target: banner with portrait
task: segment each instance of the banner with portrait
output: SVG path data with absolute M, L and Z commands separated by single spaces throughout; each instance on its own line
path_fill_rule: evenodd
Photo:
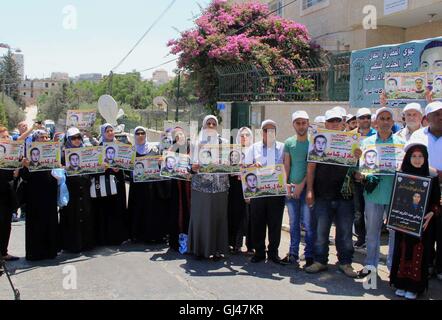
M 361 137 L 359 133 L 351 132 L 335 131 L 323 129 L 319 129 L 310 136 L 310 140 L 308 158 L 308 162 L 332 164 L 336 165 L 353 167 L 357 165 L 358 159 L 353 156 L 356 149 L 360 148 L 360 143 Z
M 61 146 L 59 142 L 32 142 L 27 147 L 27 158 L 30 162 L 29 169 L 30 172 L 43 171 L 49 171 L 61 167 Z
M 392 199 L 390 206 L 387 224 L 387 228 L 388 228 L 420 238 L 422 236 L 425 214 L 426 216 L 427 205 L 431 190 L 431 178 L 411 175 L 397 172 L 394 184 Z
M 350 106 L 353 108 L 376 108 L 380 107 L 380 94 L 385 88 L 387 78 L 386 73 L 405 73 L 426 72 L 427 76 L 428 82 L 423 85 L 424 89 L 433 85 L 436 73 L 441 72 L 440 65 L 440 61 L 442 61 L 442 37 L 409 42 L 400 44 L 380 46 L 361 50 L 353 51 L 351 55 L 350 70 Z M 387 106 L 403 108 L 407 103 L 413 102 L 408 99 L 396 99 L 387 101 Z M 425 98 L 414 101 L 420 103 L 424 109 L 427 105 Z
M 94 110 L 68 110 L 67 112 L 66 127 L 68 128 L 75 127 L 81 130 L 88 130 L 92 128 L 93 127 L 96 120 L 96 111 Z
M 259 168 L 253 167 L 241 169 L 241 177 L 244 199 L 248 199 L 281 196 L 286 196 L 287 194 L 286 173 L 283 165 L 278 165 L 274 166 L 271 166 Z
M 204 145 L 200 145 L 198 149 L 198 162 L 200 166 L 199 174 L 240 174 L 241 166 L 243 159 L 240 145 L 223 144 L 219 144 L 213 145 L 208 144 Z
M 167 152 L 163 152 L 163 160 L 161 164 L 161 171 L 160 175 L 165 178 L 169 178 L 173 179 L 189 181 L 192 179 L 191 168 L 192 164 L 191 163 L 191 159 L 189 155 L 170 151 L 165 151 Z
M 65 149 L 65 159 L 66 165 L 65 169 L 68 176 L 76 176 L 94 174 L 104 173 L 105 169 L 103 163 L 103 156 L 102 151 L 103 147 L 100 146 L 96 147 L 87 147 L 79 148 Z
M 20 161 L 23 156 L 24 147 L 23 143 L 19 142 L 11 141 L 0 141 L 0 169 L 7 170 L 13 170 L 21 167 L 21 161 Z
M 162 157 L 158 155 L 159 156 L 150 156 L 136 157 L 135 162 L 133 175 L 133 179 L 134 183 L 142 183 L 153 182 L 169 180 L 160 176 L 161 168 L 160 164 L 162 160 Z
M 134 169 L 134 165 L 136 156 L 135 147 L 129 144 L 125 144 L 116 142 L 114 143 L 105 143 L 102 150 L 103 154 L 103 162 L 111 168 L 133 171 Z
M 388 100 L 425 100 L 426 87 L 428 82 L 427 77 L 427 73 L 418 72 L 414 73 L 385 73 L 385 93 Z
M 442 100 L 442 72 L 438 72 L 440 73 L 435 73 L 432 80 L 433 80 L 431 88 L 432 89 L 433 97 L 434 100 Z
M 396 171 L 400 170 L 405 154 L 404 151 L 404 144 L 387 144 L 380 144 L 366 145 L 362 150 L 362 155 L 360 161 L 360 172 L 365 175 L 371 174 L 378 175 L 394 175 Z

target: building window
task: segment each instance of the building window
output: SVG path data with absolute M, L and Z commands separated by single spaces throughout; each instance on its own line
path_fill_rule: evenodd
M 23 96 L 26 96 L 26 92 L 23 92 Z
M 305 10 L 311 7 L 315 6 L 315 5 L 325 1 L 326 0 L 303 0 L 302 3 L 302 9 Z
M 56 84 L 52 83 L 52 87 L 53 86 Z
M 282 0 L 278 0 L 274 1 L 271 1 L 269 4 L 269 8 L 270 12 L 272 12 L 276 15 L 282 17 L 283 15 L 283 11 L 284 1 Z
M 48 88 L 49 88 L 49 84 L 47 83 L 45 83 L 45 87 Z

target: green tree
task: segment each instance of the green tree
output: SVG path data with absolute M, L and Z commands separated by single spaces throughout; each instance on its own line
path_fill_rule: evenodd
M 20 95 L 19 89 L 19 85 L 21 81 L 21 78 L 18 71 L 18 67 L 13 57 L 13 53 L 9 50 L 7 54 L 4 55 L 2 59 L 0 59 L 0 84 L 1 82 L 0 91 L 3 91 L 14 100 L 17 105 L 23 106 L 23 102 Z
M 8 126 L 8 120 L 5 109 L 4 103 L 0 100 L 0 126 Z
M 5 122 L 5 123 L 8 128 L 8 129 L 12 130 L 16 128 L 18 123 L 24 120 L 25 120 L 25 114 L 23 110 L 9 97 L 5 95 L 4 99 L 4 101 L 2 96 L 0 99 L 0 104 L 4 106 L 4 110 L 7 116 L 7 122 Z

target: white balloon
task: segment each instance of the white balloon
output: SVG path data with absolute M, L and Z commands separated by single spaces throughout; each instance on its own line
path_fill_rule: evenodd
M 98 103 L 98 109 L 101 115 L 106 121 L 106 122 L 111 124 L 115 126 L 117 123 L 118 111 L 118 107 L 117 103 L 112 96 L 108 95 L 104 95 L 99 98 Z

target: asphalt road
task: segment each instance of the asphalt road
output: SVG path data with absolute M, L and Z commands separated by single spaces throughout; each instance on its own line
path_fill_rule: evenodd
M 189 256 L 184 256 L 168 251 L 167 247 L 160 245 L 139 245 L 129 244 L 118 248 L 100 248 L 82 255 L 60 254 L 55 261 L 27 262 L 24 258 L 8 265 L 11 270 L 13 282 L 21 293 L 22 299 L 37 299 L 50 300 L 67 299 L 71 300 L 86 299 L 152 299 L 166 300 L 170 299 L 185 300 L 201 299 L 264 300 L 305 300 L 319 299 L 324 300 L 346 299 L 350 300 L 371 299 L 375 300 L 396 299 L 388 284 L 388 275 L 385 265 L 380 266 L 377 290 L 364 290 L 362 280 L 349 279 L 339 272 L 335 265 L 336 261 L 335 247 L 331 245 L 330 266 L 329 271 L 316 275 L 309 275 L 293 266 L 281 266 L 268 262 L 255 265 L 250 263 L 245 255 L 230 256 L 221 262 L 198 261 Z M 24 257 L 24 222 L 14 223 L 9 253 Z M 424 299 L 442 299 L 442 283 L 436 280 L 431 280 L 429 293 Z M 0 300 L 13 299 L 7 279 L 3 275 L 0 279 Z M 280 254 L 282 256 L 287 252 L 289 241 L 288 232 L 283 232 Z M 355 255 L 355 269 L 359 269 L 364 255 L 358 251 Z M 388 247 L 384 245 L 381 250 L 385 254 Z M 76 282 L 72 281 L 76 274 Z

